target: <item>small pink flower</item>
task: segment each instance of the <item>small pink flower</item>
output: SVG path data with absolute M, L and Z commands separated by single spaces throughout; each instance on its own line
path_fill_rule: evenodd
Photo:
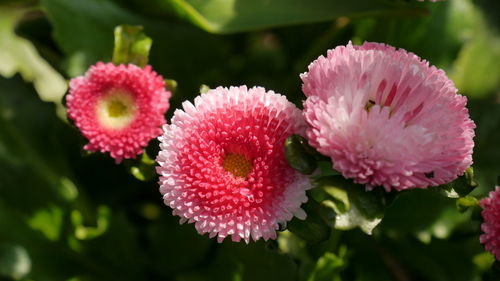
M 309 188 L 308 178 L 289 167 L 284 155 L 284 140 L 292 134 L 304 134 L 306 125 L 301 115 L 301 111 L 283 96 L 259 87 L 248 89 L 243 86 L 227 88 L 220 87 L 195 98 L 194 105 L 189 102 L 183 102 L 183 110 L 176 110 L 170 124 L 164 126 L 164 134 L 159 138 L 161 150 L 157 158 L 160 188 L 165 204 L 173 208 L 173 214 L 181 217 L 181 222 L 195 223 L 195 227 L 200 234 L 209 233 L 210 238 L 217 236 L 220 243 L 229 235 L 233 241 L 266 239 L 275 239 L 279 224 L 291 220 L 294 215 L 303 219 L 307 215 L 300 207 L 303 202 L 307 201 L 305 190 Z
M 457 90 L 443 71 L 431 66 L 414 54 L 382 44 L 374 43 L 366 43 L 361 46 L 354 46 L 350 43 L 328 51 L 327 57 L 321 56 L 309 65 L 309 71 L 301 75 L 303 82 L 303 91 L 307 97 L 304 106 L 304 117 L 311 128 L 306 132 L 311 145 L 323 154 L 331 157 L 334 169 L 358 183 L 365 184 L 369 187 L 384 186 L 386 190 L 402 190 L 410 188 L 420 188 L 448 183 L 462 174 L 472 163 L 473 138 L 475 125 L 469 116 L 466 106 L 466 97 L 457 94 Z
M 151 66 L 147 66 L 143 69 L 131 64 L 116 66 L 110 63 L 99 62 L 88 70 L 84 76 L 76 77 L 70 81 L 70 91 L 66 99 L 68 115 L 86 138 L 90 142 L 83 148 L 89 151 L 109 152 L 118 164 L 123 158 L 134 158 L 141 153 L 151 139 L 159 136 L 162 132 L 161 126 L 166 123 L 164 115 L 169 106 L 169 100 L 171 93 L 164 88 L 164 81 L 162 77 L 152 70 Z
M 496 256 L 497 260 L 500 260 L 500 187 L 496 187 L 495 191 L 491 191 L 488 197 L 480 201 L 480 205 L 483 208 L 482 215 L 484 222 L 481 226 L 482 231 L 484 232 L 480 237 L 480 242 L 484 245 L 486 249 Z

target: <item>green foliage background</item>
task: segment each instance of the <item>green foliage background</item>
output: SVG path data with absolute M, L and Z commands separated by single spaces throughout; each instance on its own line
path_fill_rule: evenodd
M 303 99 L 299 74 L 307 70 L 307 65 L 326 50 L 349 41 L 359 44 L 366 40 L 387 43 L 413 52 L 446 71 L 461 93 L 468 96 L 470 112 L 477 125 L 474 158 L 475 174 L 480 187 L 472 193 L 480 198 L 494 188 L 500 169 L 500 2 L 493 0 L 450 0 L 436 3 L 396 0 L 120 0 L 1 0 L 0 5 L 0 277 L 6 280 L 183 280 L 250 280 L 461 281 L 498 280 L 490 268 L 491 258 L 478 242 L 480 218 L 478 209 L 461 213 L 457 211 L 454 200 L 443 196 L 435 190 L 416 190 L 402 193 L 386 211 L 383 220 L 370 237 L 357 229 L 346 231 L 333 230 L 325 242 L 311 244 L 288 231 L 281 232 L 277 241 L 244 244 L 227 241 L 221 244 L 196 233 L 192 225 L 180 225 L 163 204 L 156 181 L 139 181 L 128 172 L 129 165 L 117 165 L 106 155 L 88 155 L 81 149 L 86 140 L 65 120 L 62 99 L 70 78 L 84 73 L 88 66 L 98 61 L 110 61 L 113 48 L 113 28 L 121 24 L 139 24 L 153 40 L 150 63 L 157 72 L 178 82 L 167 118 L 185 100 L 191 100 L 199 93 L 199 86 L 259 85 L 283 94 L 300 106 Z M 151 156 L 156 154 L 158 143 L 153 140 L 148 150 Z

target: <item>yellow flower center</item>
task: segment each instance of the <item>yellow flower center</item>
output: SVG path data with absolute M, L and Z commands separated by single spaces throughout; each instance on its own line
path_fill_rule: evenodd
M 241 154 L 237 154 L 229 153 L 224 157 L 223 162 L 223 166 L 225 170 L 231 173 L 236 177 L 241 177 L 246 178 L 252 169 L 252 165 L 251 164 L 245 156 Z
M 114 117 L 114 118 L 123 116 L 127 115 L 127 113 L 129 109 L 122 101 L 118 100 L 112 100 L 108 102 L 107 107 L 108 114 L 110 117 Z
M 120 129 L 125 127 L 131 123 L 135 116 L 135 111 L 136 111 L 134 99 L 131 94 L 124 91 L 113 89 L 103 96 L 97 105 L 97 115 L 99 123 L 104 127 L 111 129 Z

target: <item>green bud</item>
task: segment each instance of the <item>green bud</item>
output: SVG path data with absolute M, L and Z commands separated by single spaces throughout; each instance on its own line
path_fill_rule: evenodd
M 115 28 L 114 34 L 115 36 L 115 42 L 113 54 L 113 63 L 117 65 L 122 64 L 127 64 L 131 63 L 143 68 L 148 62 L 149 53 L 152 43 L 152 39 L 144 34 L 142 26 L 120 25 Z
M 472 196 L 466 196 L 464 197 L 458 198 L 456 202 L 457 209 L 461 212 L 464 212 L 468 210 L 469 208 L 478 206 L 479 204 L 479 203 L 478 199 Z

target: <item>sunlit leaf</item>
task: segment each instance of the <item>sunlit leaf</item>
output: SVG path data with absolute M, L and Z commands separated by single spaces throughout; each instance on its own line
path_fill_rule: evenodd
M 314 183 L 317 187 L 322 189 L 330 196 L 332 209 L 336 212 L 334 223 L 334 227 L 341 230 L 347 230 L 358 227 L 366 233 L 371 234 L 373 229 L 380 223 L 384 214 L 385 204 L 384 194 L 377 191 L 366 191 L 363 185 L 354 184 L 352 181 L 344 179 L 341 175 L 316 179 Z M 322 206 L 328 207 L 328 204 Z M 329 201 L 328 199 L 325 203 Z
M 317 0 L 306 2 L 299 0 L 281 0 L 269 1 L 263 0 L 249 1 L 227 0 L 210 0 L 206 1 L 192 0 L 163 0 L 163 3 L 170 6 L 179 14 L 198 26 L 210 32 L 223 33 L 245 31 L 293 24 L 308 23 L 332 20 L 338 17 L 345 16 L 356 16 L 364 14 L 381 14 L 395 12 L 408 11 L 410 8 L 405 8 L 390 6 L 387 1 L 369 0 L 348 1 L 332 0 Z
M 16 280 L 20 280 L 30 272 L 31 268 L 31 260 L 28 253 L 25 248 L 19 245 L 15 244 L 2 243 L 0 246 L 0 277 L 9 278 Z
M 344 256 L 338 256 L 331 252 L 327 252 L 318 259 L 315 267 L 308 279 L 308 281 L 340 281 L 342 280 L 339 273 L 346 266 L 346 262 L 344 260 Z M 345 253 L 345 248 L 341 251 Z
M 34 229 L 41 231 L 48 239 L 53 240 L 58 240 L 61 229 L 63 217 L 63 210 L 53 205 L 51 205 L 46 208 L 38 210 L 28 221 L 28 224 Z
M 9 78 L 17 73 L 21 74 L 25 81 L 32 82 L 42 101 L 55 102 L 58 106 L 58 112 L 60 116 L 64 116 L 64 109 L 61 104 L 63 96 L 67 89 L 67 83 L 63 77 L 48 64 L 39 54 L 31 42 L 16 35 L 14 31 L 16 22 L 21 18 L 25 11 L 21 9 L 17 9 L 0 7 L 0 75 Z

